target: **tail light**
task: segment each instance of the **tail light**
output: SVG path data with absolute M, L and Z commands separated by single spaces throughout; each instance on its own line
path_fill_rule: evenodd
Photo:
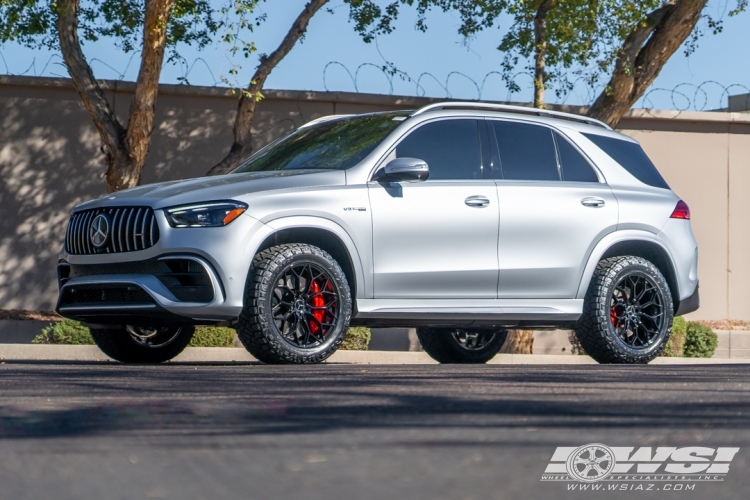
M 691 218 L 690 214 L 690 210 L 688 206 L 684 201 L 680 200 L 677 204 L 673 212 L 670 217 L 670 218 L 690 220 Z

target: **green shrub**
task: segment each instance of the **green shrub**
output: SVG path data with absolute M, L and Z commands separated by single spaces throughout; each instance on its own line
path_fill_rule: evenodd
M 344 350 L 368 350 L 369 343 L 371 339 L 371 333 L 369 328 L 365 327 L 350 327 L 339 349 Z
M 91 345 L 95 344 L 88 328 L 84 326 L 79 322 L 73 320 L 65 319 L 65 320 L 51 324 L 43 329 L 31 342 L 35 344 L 56 344 L 79 345 Z
M 672 330 L 670 337 L 664 349 L 660 355 L 667 357 L 682 357 L 685 342 L 687 323 L 683 317 L 675 317 L 673 321 Z
M 195 328 L 195 333 L 188 345 L 190 347 L 233 347 L 234 341 L 235 329 L 227 327 L 216 327 L 200 326 Z
M 685 357 L 702 358 L 708 358 L 712 357 L 718 344 L 718 338 L 715 332 L 708 327 L 697 322 L 689 322 L 687 323 L 683 354 Z

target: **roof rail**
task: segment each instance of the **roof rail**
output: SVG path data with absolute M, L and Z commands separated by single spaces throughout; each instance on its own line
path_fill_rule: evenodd
M 411 115 L 413 116 L 437 109 L 455 108 L 462 109 L 484 109 L 504 112 L 526 114 L 541 116 L 545 116 L 581 122 L 611 130 L 613 129 L 605 123 L 601 121 L 591 118 L 570 113 L 521 106 L 498 104 L 475 102 L 445 102 L 431 104 L 418 109 Z
M 303 128 L 324 122 L 346 117 L 353 116 L 352 114 L 342 114 L 338 115 L 328 115 L 317 118 L 303 124 L 298 128 Z

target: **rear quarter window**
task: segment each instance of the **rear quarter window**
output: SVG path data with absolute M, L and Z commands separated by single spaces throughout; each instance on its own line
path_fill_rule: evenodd
M 624 168 L 637 179 L 645 184 L 658 188 L 669 189 L 668 185 L 639 144 L 619 139 L 592 134 L 582 134 L 601 149 Z

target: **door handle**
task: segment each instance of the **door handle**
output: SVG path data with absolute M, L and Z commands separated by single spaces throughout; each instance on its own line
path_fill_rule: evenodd
M 605 205 L 605 201 L 603 199 L 595 197 L 586 197 L 581 200 L 581 204 L 587 207 L 594 207 L 596 208 L 601 207 Z
M 488 206 L 490 203 L 489 199 L 483 196 L 475 195 L 476 196 L 471 196 L 465 199 L 465 203 L 467 206 L 481 208 Z

